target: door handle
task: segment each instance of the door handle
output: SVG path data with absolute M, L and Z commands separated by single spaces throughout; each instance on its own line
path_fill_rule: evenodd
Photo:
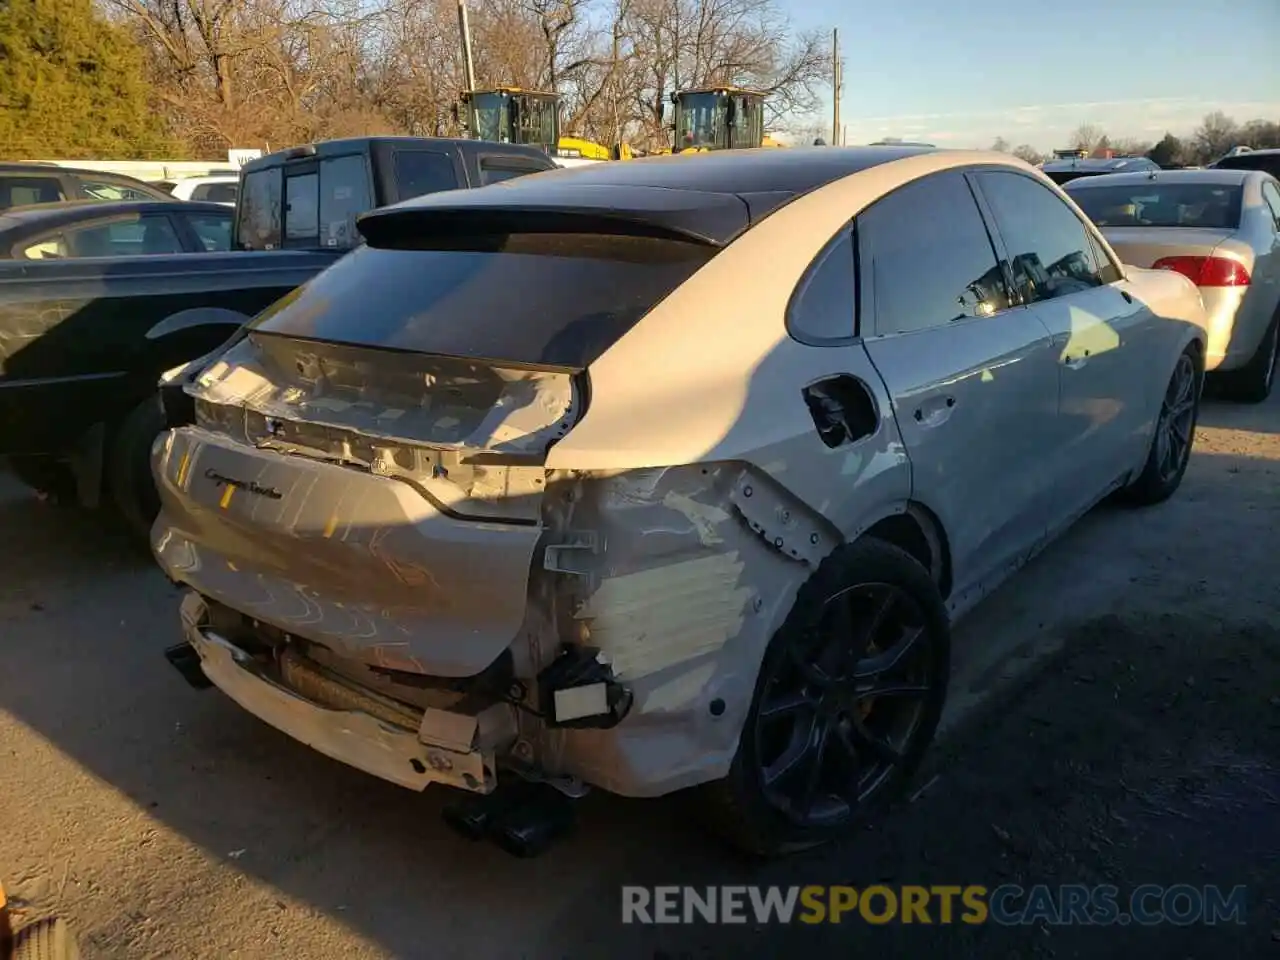
M 1124 298 L 1126 302 L 1132 304 L 1134 301 L 1134 297 L 1128 291 L 1122 290 L 1120 292 L 1122 297 Z

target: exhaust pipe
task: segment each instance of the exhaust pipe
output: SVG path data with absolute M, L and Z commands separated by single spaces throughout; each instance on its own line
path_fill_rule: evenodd
M 189 685 L 195 689 L 202 690 L 210 688 L 213 684 L 202 670 L 199 654 L 189 642 L 184 642 L 167 648 L 164 652 L 165 657 Z
M 572 801 L 562 793 L 544 784 L 521 782 L 486 796 L 469 796 L 445 808 L 442 815 L 445 822 L 451 829 L 470 840 L 488 839 L 510 855 L 522 858 L 536 857 L 547 850 L 555 841 L 568 834 L 576 823 Z

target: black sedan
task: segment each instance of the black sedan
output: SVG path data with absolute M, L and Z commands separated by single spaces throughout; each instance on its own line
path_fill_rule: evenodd
M 215 203 L 184 201 L 98 201 L 82 200 L 14 207 L 0 213 L 0 260 L 27 260 L 179 254 L 230 250 L 234 209 Z

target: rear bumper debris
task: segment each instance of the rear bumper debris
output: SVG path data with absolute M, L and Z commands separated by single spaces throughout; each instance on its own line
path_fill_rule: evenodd
M 378 697 L 297 658 L 273 668 L 209 627 L 204 600 L 193 592 L 184 598 L 181 611 L 186 640 L 199 656 L 201 670 L 216 687 L 253 715 L 327 756 L 395 784 L 418 791 L 435 782 L 477 793 L 491 793 L 496 786 L 496 756 L 515 739 L 514 709 L 506 704 L 495 704 L 474 715 L 430 708 L 422 711 Z

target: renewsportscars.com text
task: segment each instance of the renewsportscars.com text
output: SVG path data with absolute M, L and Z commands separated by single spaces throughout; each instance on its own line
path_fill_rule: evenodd
M 1023 886 L 1008 884 L 990 888 L 982 885 L 822 886 L 761 887 L 749 886 L 689 887 L 678 886 L 622 887 L 622 923 L 627 924 L 817 924 L 853 922 L 881 925 L 893 923 L 912 924 L 1083 925 L 1244 924 L 1247 892 L 1244 886 L 1140 885 L 1123 895 L 1117 886 L 1076 884 Z

